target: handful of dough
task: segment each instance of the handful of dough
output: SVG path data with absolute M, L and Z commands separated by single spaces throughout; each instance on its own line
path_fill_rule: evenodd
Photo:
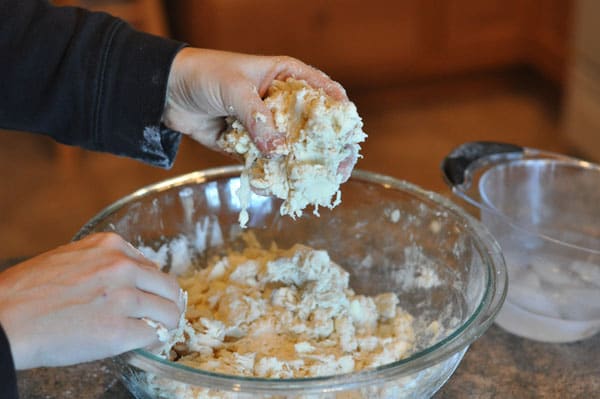
M 264 101 L 272 113 L 276 128 L 286 134 L 284 143 L 276 148 L 273 155 L 267 158 L 256 148 L 243 124 L 232 117 L 228 121 L 229 127 L 219 140 L 218 144 L 225 151 L 243 157 L 245 165 L 241 175 L 240 187 L 237 193 L 241 208 L 239 220 L 241 226 L 245 228 L 249 218 L 247 210 L 252 191 L 267 196 L 274 196 L 284 200 L 280 208 L 280 214 L 298 218 L 309 204 L 314 206 L 313 214 L 318 215 L 318 206 L 333 208 L 341 202 L 340 184 L 346 181 L 358 158 L 360 147 L 358 143 L 363 142 L 367 136 L 362 129 L 363 124 L 355 105 L 349 101 L 339 101 L 329 96 L 321 89 L 314 89 L 304 81 L 289 78 L 285 81 L 274 81 Z M 257 114 L 256 119 L 266 116 Z

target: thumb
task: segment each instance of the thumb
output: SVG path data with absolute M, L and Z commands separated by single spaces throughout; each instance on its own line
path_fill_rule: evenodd
M 285 142 L 285 133 L 277 131 L 272 113 L 266 105 L 259 95 L 256 87 L 247 81 L 237 85 L 232 86 L 230 101 L 226 101 L 226 104 L 230 104 L 227 111 L 234 116 L 243 124 L 257 148 L 264 154 L 270 154 L 279 146 Z

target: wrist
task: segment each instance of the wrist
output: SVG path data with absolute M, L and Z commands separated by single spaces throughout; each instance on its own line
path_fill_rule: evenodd
M 185 74 L 184 70 L 190 55 L 193 50 L 191 47 L 182 47 L 177 53 L 173 59 L 170 70 L 168 75 L 164 101 L 163 112 L 161 118 L 162 123 L 169 127 L 169 114 L 175 105 L 174 99 L 176 95 L 181 89 L 184 79 Z

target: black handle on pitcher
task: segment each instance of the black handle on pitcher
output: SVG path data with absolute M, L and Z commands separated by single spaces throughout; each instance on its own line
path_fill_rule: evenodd
M 477 141 L 475 142 L 468 142 L 461 145 L 454 149 L 449 155 L 444 158 L 441 167 L 444 177 L 448 184 L 452 187 L 465 183 L 467 169 L 475 162 L 485 157 L 502 154 L 514 153 L 521 154 L 524 152 L 524 148 L 513 144 L 496 142 Z

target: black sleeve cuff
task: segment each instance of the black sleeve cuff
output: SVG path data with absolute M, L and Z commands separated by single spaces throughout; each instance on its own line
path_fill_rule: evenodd
M 17 399 L 18 397 L 17 382 L 15 369 L 10 346 L 8 339 L 0 324 L 0 390 L 1 388 L 0 397 L 8 399 Z
M 170 130 L 160 123 L 164 107 L 168 77 L 172 62 L 179 50 L 185 46 L 183 43 L 155 36 L 134 30 L 126 22 L 116 26 L 104 53 L 100 61 L 100 72 L 97 90 L 94 131 L 92 136 L 94 140 L 93 149 L 133 158 L 168 169 L 173 164 L 181 138 L 180 133 Z

